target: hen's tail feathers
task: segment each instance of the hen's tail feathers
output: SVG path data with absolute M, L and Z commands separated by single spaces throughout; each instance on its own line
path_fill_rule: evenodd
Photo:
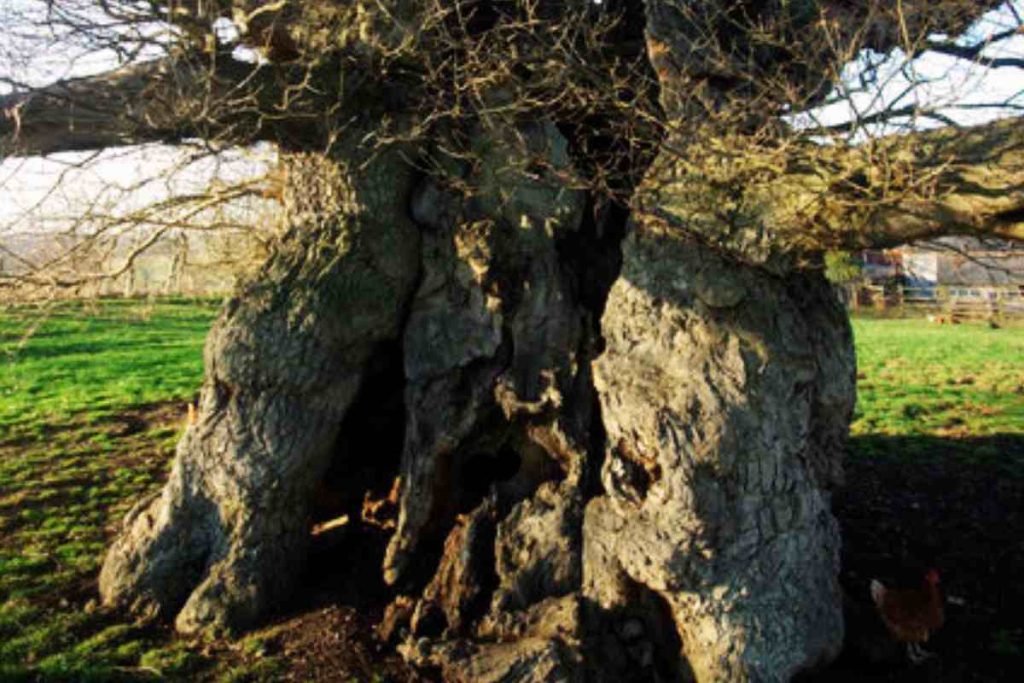
M 880 606 L 884 598 L 886 590 L 884 585 L 876 579 L 871 581 L 870 589 L 872 598 L 876 606 Z

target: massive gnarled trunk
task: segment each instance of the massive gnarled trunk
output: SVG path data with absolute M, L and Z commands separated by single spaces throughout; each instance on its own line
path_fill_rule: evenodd
M 843 634 L 836 583 L 838 534 L 829 510 L 828 488 L 836 480 L 853 393 L 853 355 L 847 323 L 821 275 L 710 249 L 696 238 L 648 219 L 626 229 L 626 213 L 565 184 L 571 162 L 566 141 L 551 122 L 505 130 L 481 127 L 472 133 L 479 163 L 452 169 L 447 181 L 414 173 L 405 152 L 373 157 L 360 174 L 328 158 L 297 154 L 289 163 L 287 210 L 291 229 L 258 278 L 232 297 L 207 342 L 207 374 L 197 418 L 181 441 L 169 483 L 158 497 L 132 511 L 102 570 L 104 600 L 174 616 L 181 631 L 245 628 L 283 603 L 294 586 L 313 523 L 311 502 L 329 467 L 357 509 L 369 484 L 358 476 L 368 457 L 399 480 L 397 524 L 381 566 L 386 580 L 404 595 L 388 613 L 389 630 L 409 659 L 463 680 L 645 680 L 694 672 L 700 680 L 781 679 L 836 655 Z M 404 438 L 400 463 L 379 454 L 335 449 L 347 411 L 388 343 L 404 380 Z

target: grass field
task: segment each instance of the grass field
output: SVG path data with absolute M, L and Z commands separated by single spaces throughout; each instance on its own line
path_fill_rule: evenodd
M 937 325 L 921 320 L 857 320 L 853 321 L 858 357 L 858 399 L 846 467 L 846 486 L 836 493 L 834 509 L 843 531 L 843 569 L 839 580 L 850 599 L 847 612 L 848 637 L 845 657 L 854 657 L 849 676 L 833 675 L 823 680 L 976 681 L 1013 680 L 1024 661 L 1024 589 L 1019 580 L 1024 574 L 1024 328 L 990 329 L 986 324 Z M 959 599 L 947 607 L 947 623 L 928 644 L 939 656 L 915 671 L 902 667 L 862 668 L 871 655 L 870 637 L 858 636 L 878 626 L 867 591 L 870 579 L 918 581 L 923 567 L 939 567 L 946 593 Z
M 154 304 L 115 302 L 64 305 L 42 312 L 25 308 L 0 313 L 0 680 L 151 680 L 159 677 L 237 680 L 273 678 L 283 661 L 264 652 L 265 633 L 214 648 L 172 638 L 165 626 L 126 621 L 95 606 L 95 579 L 107 542 L 128 506 L 161 484 L 185 416 L 185 403 L 201 382 L 203 339 L 217 308 L 212 302 L 166 301 Z M 920 533 L 910 524 L 900 527 L 900 514 L 942 501 L 888 496 L 885 478 L 908 476 L 894 487 L 914 481 L 914 467 L 956 462 L 981 476 L 996 476 L 1010 485 L 1008 500 L 1015 500 L 1024 479 L 1024 457 L 1004 457 L 1024 443 L 1024 329 L 992 330 L 982 326 L 935 327 L 921 321 L 857 321 L 854 325 L 860 362 L 860 392 L 849 464 L 856 500 L 841 501 L 840 517 L 850 545 L 844 582 L 860 592 L 858 569 L 877 549 L 878 515 L 884 515 L 893 535 L 912 547 Z M 1024 634 L 990 614 L 984 652 L 994 656 L 1019 657 Z M 991 580 L 1020 568 L 1020 545 L 1010 545 L 1005 562 Z M 953 585 L 971 600 L 982 599 L 954 580 Z M 1020 594 L 1001 595 L 1012 603 Z
M 928 434 L 941 437 L 978 436 L 1003 433 L 1024 434 L 1024 329 L 991 329 L 984 325 L 938 326 L 919 320 L 862 320 L 854 320 L 858 357 L 858 407 L 852 430 L 853 435 L 879 434 L 894 435 Z
M 91 680 L 146 676 L 146 671 L 183 672 L 197 664 L 195 654 L 170 642 L 159 630 L 120 621 L 94 608 L 95 579 L 112 527 L 133 501 L 161 485 L 185 409 L 185 400 L 195 392 L 202 373 L 202 343 L 216 309 L 210 302 L 178 301 L 152 305 L 129 302 L 66 304 L 42 310 L 24 308 L 0 314 L 0 680 L 29 678 Z
M 0 439 L 10 432 L 62 424 L 75 415 L 96 420 L 124 409 L 153 402 L 183 399 L 194 392 L 202 372 L 202 343 L 216 309 L 215 302 L 182 300 L 147 303 L 115 301 L 81 304 L 65 304 L 44 309 L 25 308 L 0 313 Z

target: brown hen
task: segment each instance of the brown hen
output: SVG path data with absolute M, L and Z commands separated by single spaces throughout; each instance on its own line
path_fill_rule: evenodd
M 924 576 L 920 587 L 902 589 L 888 588 L 875 579 L 871 583 L 871 595 L 883 621 L 895 639 L 906 644 L 908 657 L 915 665 L 932 655 L 921 648 L 921 644 L 927 641 L 931 633 L 941 627 L 944 621 L 943 601 L 939 588 L 939 572 L 931 568 Z

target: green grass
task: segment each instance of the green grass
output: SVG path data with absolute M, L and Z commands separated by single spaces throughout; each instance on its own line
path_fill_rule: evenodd
M 85 411 L 86 419 L 96 419 L 131 406 L 186 397 L 196 390 L 202 371 L 202 343 L 216 309 L 214 302 L 178 300 L 155 303 L 115 301 L 61 304 L 44 309 L 28 307 L 0 310 L 0 441 L 12 431 L 62 422 Z
M 1024 328 L 991 329 L 984 324 L 935 325 L 922 320 L 880 320 L 858 319 L 853 322 L 858 358 L 858 403 L 852 430 L 853 436 L 874 435 L 901 436 L 926 435 L 949 438 L 986 436 L 998 434 L 1024 434 Z
M 150 680 L 154 678 L 248 680 L 274 678 L 282 662 L 249 652 L 244 641 L 214 650 L 172 637 L 167 627 L 127 620 L 95 606 L 97 572 L 115 527 L 131 504 L 160 488 L 185 417 L 184 400 L 197 390 L 202 376 L 202 343 L 218 306 L 208 301 L 67 303 L 42 310 L 27 307 L 0 311 L 0 680 Z M 993 330 L 980 326 L 936 327 L 920 321 L 856 320 L 854 326 L 862 376 L 855 424 L 854 457 L 911 457 L 912 453 L 880 454 L 870 449 L 884 448 L 885 440 L 870 442 L 876 436 L 926 436 L 950 439 L 980 435 L 1024 433 L 1024 330 Z M 1019 634 L 1006 632 L 992 646 L 1004 649 L 1020 647 Z
M 166 301 L 63 304 L 42 309 L 24 307 L 0 311 L 0 573 L 0 680 L 70 680 L 153 679 L 153 671 L 184 676 L 199 657 L 178 651 L 165 634 L 144 624 L 125 623 L 95 607 L 95 580 L 112 529 L 132 502 L 157 489 L 163 480 L 185 411 L 183 400 L 197 391 L 202 375 L 202 344 L 217 307 L 211 301 Z M 139 406 L 169 401 L 163 408 L 139 410 Z

